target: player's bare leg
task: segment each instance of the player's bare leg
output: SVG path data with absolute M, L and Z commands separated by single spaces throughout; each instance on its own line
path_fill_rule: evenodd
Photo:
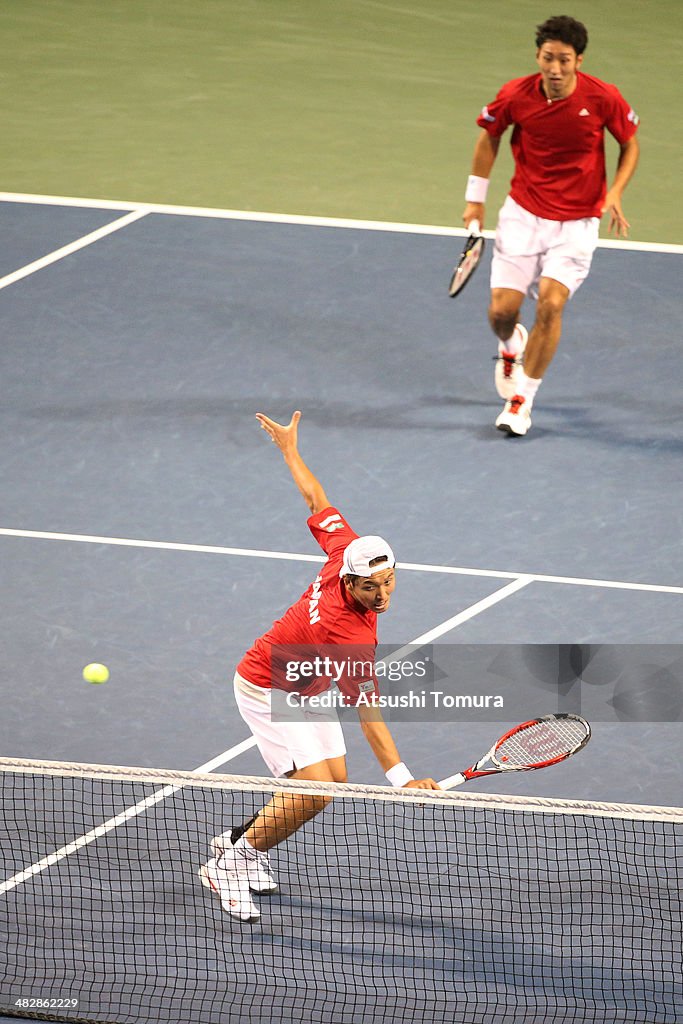
M 540 380 L 553 359 L 561 336 L 563 311 L 570 294 L 566 286 L 551 278 L 541 278 L 539 285 L 539 296 L 536 308 L 536 320 L 530 333 L 524 360 L 524 372 L 527 377 Z
M 492 290 L 489 311 L 490 324 L 498 339 L 498 352 L 496 360 L 494 380 L 497 392 L 502 398 L 511 399 L 517 391 L 517 381 L 521 371 L 528 335 L 526 329 L 519 321 L 519 317 L 524 295 L 515 289 L 496 288 Z
M 287 793 L 278 793 L 264 807 L 244 834 L 247 841 L 256 851 L 264 852 L 286 839 L 305 823 L 323 810 L 330 801 L 330 797 Z M 330 782 L 345 782 L 347 777 L 345 757 L 339 757 L 325 760 L 295 771 L 289 774 L 291 779 Z
M 570 293 L 566 286 L 551 278 L 540 278 L 535 324 L 529 335 L 525 350 L 523 367 L 514 366 L 514 394 L 506 395 L 499 390 L 507 400 L 503 411 L 496 420 L 496 428 L 513 436 L 524 436 L 531 426 L 531 411 L 535 397 L 545 372 L 553 358 L 561 335 L 563 310 Z M 491 323 L 499 325 L 503 330 L 508 329 L 514 308 L 514 297 L 519 294 L 502 288 L 499 295 L 492 294 Z
M 201 867 L 199 874 L 203 883 L 220 897 L 224 909 L 232 916 L 244 922 L 252 923 L 259 920 L 260 912 L 253 899 L 253 894 L 266 895 L 277 891 L 277 882 L 272 872 L 268 850 L 283 841 L 327 806 L 331 797 L 280 792 L 253 817 L 244 824 L 215 837 L 211 843 L 214 857 Z M 346 782 L 346 766 L 344 756 L 322 761 L 288 774 L 290 778 L 329 782 Z
M 505 342 L 511 338 L 518 320 L 524 298 L 524 294 L 514 289 L 500 288 L 493 288 L 491 294 L 491 300 L 488 312 L 489 320 L 492 330 L 500 341 Z

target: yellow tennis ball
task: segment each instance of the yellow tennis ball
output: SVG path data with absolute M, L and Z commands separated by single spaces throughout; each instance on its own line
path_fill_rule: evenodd
M 97 663 L 92 663 L 83 668 L 83 676 L 84 680 L 90 683 L 95 684 L 105 683 L 109 678 L 110 673 L 108 669 L 105 665 Z

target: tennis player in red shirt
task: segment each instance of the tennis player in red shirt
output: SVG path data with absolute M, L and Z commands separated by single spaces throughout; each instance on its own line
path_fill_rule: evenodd
M 512 436 L 524 436 L 531 426 L 531 409 L 543 376 L 553 357 L 560 338 L 564 305 L 587 277 L 598 238 L 599 221 L 603 213 L 610 213 L 609 229 L 625 237 L 630 226 L 622 210 L 621 196 L 637 165 L 639 146 L 635 135 L 639 119 L 616 87 L 580 71 L 588 38 L 585 26 L 569 16 L 552 17 L 536 29 L 538 73 L 506 83 L 493 102 L 484 107 L 477 121 L 482 130 L 476 142 L 463 219 L 467 227 L 474 218 L 483 226 L 488 183 L 503 133 L 512 125 L 511 145 L 515 166 L 510 192 L 500 212 L 492 264 L 489 321 L 499 341 L 495 380 L 499 395 L 507 401 L 495 425 Z M 615 178 L 607 191 L 604 146 L 605 128 L 617 139 L 620 150 Z M 529 334 L 518 318 L 526 294 L 537 300 L 535 322 Z
M 259 413 L 256 418 L 278 448 L 310 510 L 309 527 L 328 559 L 307 591 L 254 644 L 239 663 L 233 682 L 238 709 L 252 732 L 272 776 L 328 782 L 346 782 L 345 743 L 335 709 L 307 704 L 293 716 L 287 714 L 286 692 L 305 693 L 306 698 L 324 693 L 331 685 L 330 675 L 309 676 L 302 666 L 315 668 L 314 651 L 345 665 L 347 670 L 333 669 L 335 679 L 347 705 L 357 709 L 364 734 L 392 786 L 439 789 L 434 779 L 415 780 L 401 758 L 379 708 L 372 703 L 379 690 L 373 667 L 377 642 L 377 616 L 388 610 L 395 585 L 395 558 L 387 542 L 376 536 L 359 537 L 328 499 L 322 486 L 304 462 L 298 451 L 297 434 L 301 413 L 296 410 L 287 426 Z M 212 840 L 213 857 L 200 870 L 201 881 L 219 895 L 224 909 L 239 920 L 255 922 L 260 915 L 251 893 L 272 893 L 276 887 L 267 852 L 324 809 L 330 798 L 279 793 L 253 819 Z M 293 664 L 301 676 L 291 684 L 287 671 Z

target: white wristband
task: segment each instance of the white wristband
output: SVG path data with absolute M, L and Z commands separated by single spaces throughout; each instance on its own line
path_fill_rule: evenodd
M 408 782 L 413 781 L 414 777 L 403 762 L 400 762 L 386 772 L 386 777 L 392 786 L 400 788 L 406 786 Z
M 465 196 L 466 202 L 477 203 L 485 203 L 489 184 L 489 179 L 473 175 L 469 175 Z

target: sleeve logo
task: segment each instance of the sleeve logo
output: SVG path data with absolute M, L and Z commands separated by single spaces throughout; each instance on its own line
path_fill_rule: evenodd
M 364 682 L 359 685 L 359 692 L 364 693 L 375 692 L 375 686 L 373 680 L 368 681 Z
M 636 126 L 639 124 L 640 118 L 635 112 L 633 108 L 631 108 L 627 116 L 627 120 L 632 123 Z
M 344 528 L 344 523 L 340 514 L 336 513 L 319 522 L 319 528 L 331 533 L 337 530 Z
M 487 106 L 483 106 L 481 113 L 481 117 L 488 122 L 491 123 L 495 122 L 495 116 L 490 114 Z

